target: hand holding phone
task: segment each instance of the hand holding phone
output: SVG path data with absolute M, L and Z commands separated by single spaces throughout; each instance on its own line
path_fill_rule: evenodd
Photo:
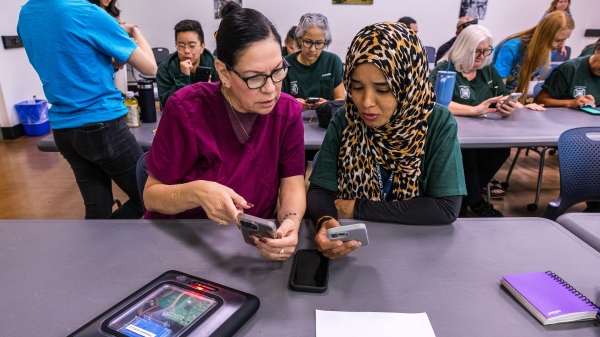
M 498 107 L 498 111 L 499 110 L 508 102 L 517 102 L 520 97 L 521 99 L 522 93 L 511 93 L 509 97 Z
M 211 70 L 211 68 L 206 66 L 199 66 L 196 68 L 195 77 L 193 83 L 202 82 L 208 82 L 210 78 Z
M 362 246 L 367 246 L 369 243 L 367 229 L 365 223 L 360 223 L 356 224 L 331 228 L 326 231 L 327 236 L 331 241 L 335 241 L 340 240 L 344 242 L 355 240 L 360 242 Z
M 276 239 L 277 226 L 271 221 L 263 219 L 242 213 L 239 213 L 237 217 L 239 225 L 238 226 L 242 233 L 243 238 L 245 243 L 250 245 L 255 246 L 255 245 L 250 238 L 250 236 L 257 238 L 265 238 Z
M 347 241 L 345 242 L 340 240 L 332 241 L 328 238 L 327 233 L 328 229 L 341 227 L 338 221 L 334 219 L 330 219 L 323 223 L 315 238 L 315 241 L 324 256 L 330 259 L 338 259 L 343 257 L 349 254 L 356 249 L 361 246 L 361 242 L 354 240 Z
M 320 100 L 320 98 L 318 97 L 309 97 L 305 99 L 306 103 L 311 104 L 315 104 L 319 102 Z

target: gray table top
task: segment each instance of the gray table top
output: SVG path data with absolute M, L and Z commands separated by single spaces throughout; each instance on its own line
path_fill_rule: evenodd
M 452 226 L 410 226 L 367 222 L 370 244 L 357 250 L 349 257 L 331 262 L 329 289 L 323 294 L 296 293 L 286 289 L 292 261 L 279 262 L 267 261 L 253 248 L 243 243 L 239 230 L 234 226 L 220 227 L 206 220 L 164 221 L 0 221 L 0 299 L 0 336 L 65 336 L 104 311 L 167 270 L 175 269 L 254 294 L 261 299 L 260 310 L 238 331 L 237 336 L 315 336 L 315 310 L 394 312 L 411 313 L 426 312 L 437 336 L 598 336 L 600 324 L 595 321 L 543 326 L 500 285 L 500 277 L 505 274 L 552 270 L 594 301 L 600 299 L 600 254 L 553 221 L 537 218 L 505 218 L 501 219 L 460 219 Z M 301 229 L 298 248 L 312 248 L 314 231 L 306 221 Z
M 556 221 L 579 238 L 600 252 L 600 214 L 596 213 L 568 213 L 560 216 Z

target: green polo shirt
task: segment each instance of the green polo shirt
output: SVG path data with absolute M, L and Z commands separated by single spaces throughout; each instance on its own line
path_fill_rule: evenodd
M 571 59 L 563 63 L 553 70 L 553 71 L 544 83 L 542 87 L 547 90 L 554 99 L 571 99 L 585 95 L 592 95 L 596 102 L 600 102 L 600 77 L 594 75 L 591 71 L 589 60 L 590 56 Z
M 457 72 L 456 81 L 453 93 L 452 102 L 470 106 L 476 106 L 488 99 L 502 95 L 509 95 L 510 91 L 505 86 L 499 74 L 492 63 L 476 71 L 476 76 L 470 81 L 457 71 L 452 63 L 449 70 Z M 429 79 L 435 89 L 438 71 L 445 71 L 448 65 L 448 61 L 443 61 L 434 68 L 431 73 Z
M 451 196 L 466 195 L 462 158 L 457 137 L 457 123 L 450 111 L 437 103 L 434 109 L 427 119 L 428 131 L 426 138 L 425 153 L 420 169 L 419 186 L 420 196 L 437 198 Z M 338 192 L 337 168 L 343 130 L 348 126 L 344 107 L 342 107 L 332 118 L 326 133 L 317 161 L 314 165 L 309 181 L 319 186 L 332 191 Z M 388 179 L 390 172 L 382 172 L 382 178 Z
M 297 98 L 319 97 L 328 100 L 333 100 L 333 90 L 342 83 L 343 71 L 343 67 L 341 59 L 335 54 L 323 50 L 315 62 L 311 66 L 306 66 L 297 61 L 297 57 L 299 52 L 288 55 L 285 58 L 290 65 L 286 78 L 283 80 L 282 91 L 291 95 Z

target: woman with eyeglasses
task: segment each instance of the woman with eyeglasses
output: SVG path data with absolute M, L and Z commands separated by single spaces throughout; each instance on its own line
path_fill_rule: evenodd
M 457 73 L 452 100 L 448 108 L 456 116 L 479 117 L 486 114 L 494 114 L 502 116 L 509 116 L 516 108 L 523 107 L 521 103 L 509 102 L 503 103 L 510 93 L 491 61 L 492 47 L 492 37 L 488 29 L 479 25 L 471 25 L 463 30 L 443 61 L 439 63 L 432 71 L 429 78 L 435 88 L 438 71 L 444 71 L 448 69 Z M 467 195 L 462 199 L 461 216 L 466 216 L 468 205 L 478 217 L 500 217 L 504 215 L 483 199 L 481 193 L 510 155 L 510 148 L 502 149 L 461 149 L 467 190 Z M 500 186 L 495 186 L 491 191 L 492 197 L 502 198 L 504 193 Z M 526 107 L 535 110 L 545 110 L 535 104 L 530 104 Z
M 281 224 L 277 231 L 277 239 L 252 238 L 259 252 L 268 259 L 285 260 L 294 252 L 298 237 L 298 229 L 305 210 L 304 163 L 304 142 L 301 104 L 292 97 L 281 92 L 281 84 L 289 67 L 281 55 L 281 38 L 272 22 L 256 10 L 242 7 L 229 1 L 222 10 L 223 17 L 216 35 L 218 60 L 214 62 L 222 82 L 201 82 L 184 87 L 171 96 L 166 104 L 160 124 L 146 161 L 149 176 L 144 191 L 144 202 L 147 209 L 146 219 L 209 218 L 219 225 L 237 222 L 237 215 L 242 212 L 263 218 L 277 218 Z M 244 244 L 241 236 L 232 239 Z
M 216 58 L 205 46 L 204 33 L 200 22 L 193 20 L 182 20 L 176 24 L 174 28 L 175 32 L 176 52 L 170 54 L 165 61 L 159 65 L 156 78 L 157 85 L 161 106 L 164 107 L 168 98 L 178 90 L 190 84 L 195 82 L 195 76 L 198 66 L 211 67 L 209 81 L 214 82 L 220 81 L 214 65 Z
M 451 224 L 458 215 L 462 197 L 465 193 L 456 122 L 452 115 L 445 107 L 435 104 L 434 88 L 428 80 L 429 70 L 425 49 L 415 32 L 402 23 L 386 22 L 367 26 L 359 31 L 352 42 L 347 55 L 344 85 L 348 93 L 345 105 L 332 118 L 311 176 L 307 199 L 309 213 L 317 228 L 316 242 L 320 251 L 329 258 L 340 258 L 349 254 L 360 246 L 360 242 L 353 240 L 345 242 L 328 240 L 325 230 L 340 226 L 338 219 L 348 218 L 416 225 Z
M 296 41 L 301 50 L 285 57 L 290 66 L 287 77 L 283 81 L 282 91 L 295 97 L 302 105 L 304 110 L 312 110 L 325 101 L 344 99 L 344 90 L 342 82 L 343 66 L 340 58 L 335 54 L 322 50 L 331 44 L 332 40 L 327 18 L 323 14 L 309 13 L 302 16 L 295 32 L 297 41 Z M 308 97 L 320 99 L 316 102 L 306 102 Z

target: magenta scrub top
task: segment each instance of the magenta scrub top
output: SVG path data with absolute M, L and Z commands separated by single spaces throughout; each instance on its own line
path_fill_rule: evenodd
M 283 93 L 271 112 L 266 115 L 259 115 L 256 119 L 248 141 L 242 145 L 237 138 L 227 111 L 224 98 L 220 90 L 220 82 L 198 83 L 184 87 L 171 96 L 167 102 L 156 134 L 146 160 L 149 174 L 165 184 L 170 185 L 199 180 L 213 181 L 229 187 L 255 206 L 244 213 L 264 218 L 273 218 L 276 205 L 280 179 L 304 174 L 305 165 L 304 152 L 304 133 L 301 104 L 293 97 Z M 146 212 L 145 219 L 197 218 L 207 218 L 203 208 L 199 207 L 176 215 L 167 215 L 155 212 Z

